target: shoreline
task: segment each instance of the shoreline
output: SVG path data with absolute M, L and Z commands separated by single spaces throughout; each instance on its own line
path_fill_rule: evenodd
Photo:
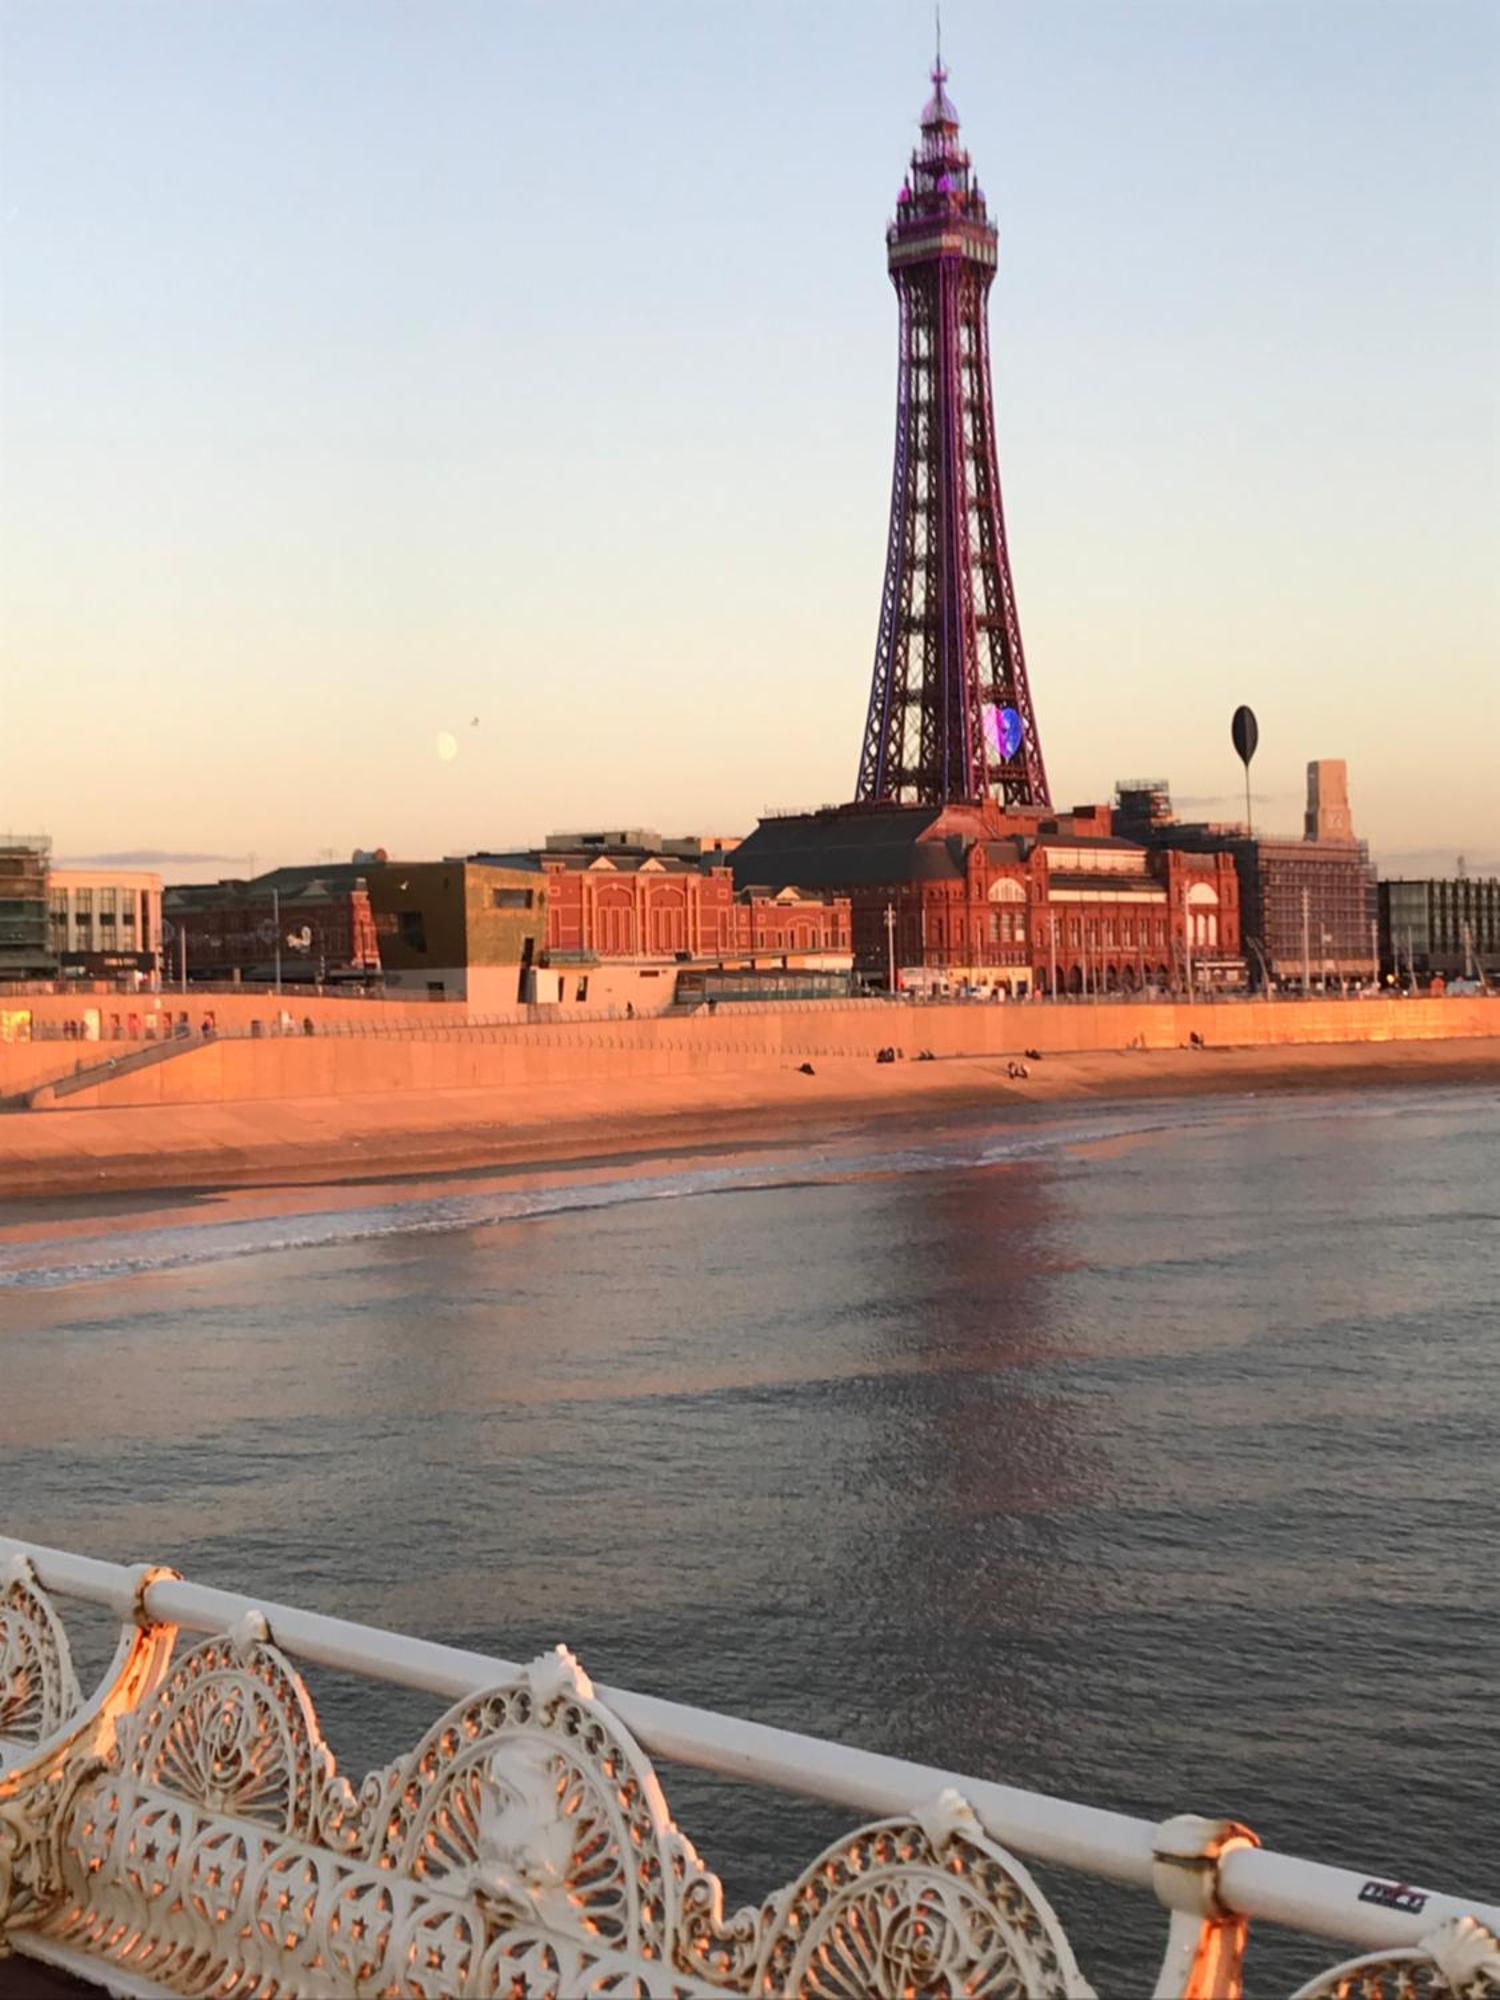
M 1022 1081 L 1008 1078 L 1003 1056 L 959 1056 L 878 1066 L 867 1057 L 822 1058 L 806 1076 L 793 1061 L 776 1068 L 499 1090 L 457 1089 L 235 1103 L 9 1113 L 0 1125 L 0 1237 L 24 1233 L 27 1220 L 12 1207 L 104 1196 L 191 1200 L 231 1189 L 300 1190 L 400 1185 L 485 1170 L 596 1169 L 627 1160 L 749 1150 L 815 1137 L 837 1139 L 931 1116 L 994 1116 L 1060 1101 L 1227 1096 L 1422 1085 L 1500 1086 L 1500 1038 L 1469 1040 L 1101 1052 L 1045 1056 Z

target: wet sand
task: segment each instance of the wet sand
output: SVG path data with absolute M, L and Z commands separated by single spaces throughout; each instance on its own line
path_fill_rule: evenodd
M 1026 1079 L 1011 1079 L 1003 1057 L 967 1057 L 878 1065 L 867 1057 L 820 1058 L 811 1077 L 790 1062 L 783 1068 L 500 1091 L 439 1091 L 246 1103 L 11 1113 L 0 1118 L 0 1237 L 67 1228 L 80 1196 L 95 1196 L 121 1219 L 226 1188 L 261 1189 L 265 1205 L 284 1210 L 300 1190 L 361 1188 L 373 1198 L 410 1179 L 498 1168 L 596 1169 L 614 1162 L 677 1158 L 876 1131 L 884 1120 L 974 1112 L 992 1116 L 1042 1101 L 1444 1084 L 1493 1089 L 1500 1084 L 1500 1039 L 1244 1049 L 1138 1051 L 1053 1055 L 1029 1064 Z

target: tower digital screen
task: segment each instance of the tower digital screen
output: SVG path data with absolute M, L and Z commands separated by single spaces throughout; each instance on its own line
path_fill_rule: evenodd
M 1008 762 L 1015 757 L 1022 744 L 1024 732 L 1021 717 L 1015 708 L 1008 706 L 991 706 L 985 709 L 985 728 L 988 739 L 995 753 L 1002 762 Z

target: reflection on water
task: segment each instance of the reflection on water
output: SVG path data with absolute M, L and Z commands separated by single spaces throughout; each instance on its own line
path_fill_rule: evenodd
M 914 1133 L 898 1157 L 814 1154 L 694 1173 L 518 1211 L 500 1188 L 459 1214 L 348 1212 L 296 1250 L 243 1241 L 70 1240 L 71 1282 L 54 1247 L 0 1256 L 0 1478 L 13 1531 L 122 1558 L 172 1561 L 191 1575 L 521 1657 L 564 1637 L 598 1676 L 1145 1814 L 1233 1811 L 1277 1845 L 1481 1892 L 1469 1838 L 1487 1808 L 1495 1693 L 1500 1357 L 1493 1317 L 1500 1117 L 1493 1095 L 1421 1091 L 1377 1100 L 1098 1109 L 1017 1128 Z M 807 1856 L 829 1820 L 671 1773 L 668 1786 L 684 1825 L 739 1884 L 762 1887 Z M 341 1689 L 330 1709 L 352 1761 L 393 1749 L 406 1717 L 392 1698 Z M 1138 1908 L 1120 1946 L 1085 1931 L 1085 1957 L 1099 1978 L 1160 1928 Z

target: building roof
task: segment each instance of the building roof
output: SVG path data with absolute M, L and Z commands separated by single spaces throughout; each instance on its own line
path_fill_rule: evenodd
M 531 851 L 510 852 L 477 852 L 466 856 L 448 857 L 458 865 L 493 868 L 526 873 L 541 873 L 542 863 L 539 855 Z
M 842 809 L 765 819 L 726 859 L 739 886 L 768 881 L 821 889 L 920 879 L 955 873 L 955 863 L 943 838 L 931 839 L 948 809 L 941 806 L 896 806 L 853 810 Z
M 274 893 L 283 907 L 346 901 L 353 889 L 364 886 L 364 870 L 333 871 L 333 880 L 325 873 L 289 869 L 249 880 L 223 880 L 208 884 L 181 884 L 163 890 L 163 907 L 168 912 L 221 907 L 228 905 L 270 905 Z
M 1143 843 L 1118 835 L 1074 834 L 1063 831 L 1044 831 L 1038 834 L 1039 843 L 1048 850 L 1054 847 L 1121 850 L 1128 849 L 1145 853 Z
M 250 878 L 241 885 L 261 894 L 267 894 L 273 887 L 281 892 L 314 882 L 329 885 L 352 886 L 366 876 L 371 863 L 352 862 L 321 862 L 311 865 L 283 866 Z

